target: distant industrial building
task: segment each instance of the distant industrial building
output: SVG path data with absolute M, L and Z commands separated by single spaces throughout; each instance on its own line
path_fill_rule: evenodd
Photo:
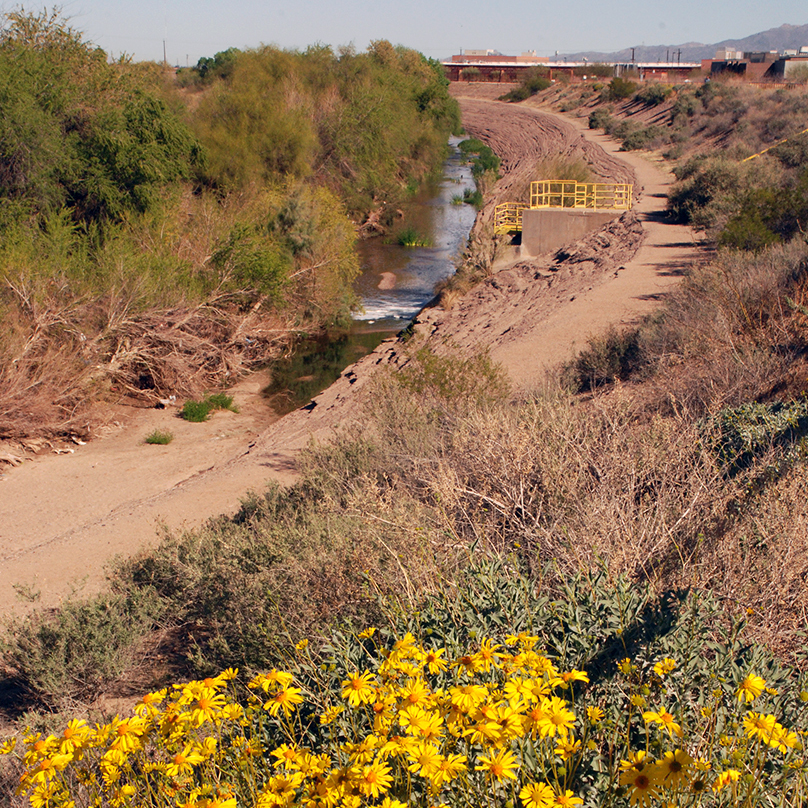
M 712 77 L 716 77 L 724 75 L 737 77 L 750 81 L 786 81 L 802 67 L 808 67 L 808 45 L 798 50 L 785 50 L 782 54 L 777 51 L 761 52 L 743 52 L 726 49 L 719 50 L 713 59 L 702 60 L 702 71 Z
M 719 50 L 713 59 L 705 59 L 698 62 L 667 61 L 647 62 L 608 62 L 615 77 L 628 73 L 645 80 L 676 83 L 699 77 L 731 77 L 754 82 L 772 81 L 777 82 L 787 81 L 808 66 L 808 45 L 798 50 L 759 52 L 743 52 L 727 49 Z M 539 66 L 547 68 L 549 77 L 586 78 L 586 68 L 593 65 L 585 60 L 573 62 L 557 58 L 537 56 L 535 51 L 524 52 L 518 56 L 506 55 L 492 49 L 467 49 L 443 62 L 447 77 L 452 81 L 518 82 L 526 70 Z

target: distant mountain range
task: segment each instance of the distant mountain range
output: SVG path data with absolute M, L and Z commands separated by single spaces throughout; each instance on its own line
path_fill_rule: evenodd
M 730 39 L 712 44 L 707 44 L 692 42 L 676 45 L 638 46 L 634 48 L 634 59 L 639 62 L 664 61 L 668 58 L 672 61 L 695 62 L 707 58 L 713 58 L 717 50 L 725 48 L 741 51 L 782 51 L 786 49 L 798 49 L 808 46 L 808 24 L 799 26 L 785 24 L 779 27 L 774 28 L 740 39 Z M 611 62 L 630 61 L 632 56 L 631 47 L 611 53 L 597 52 L 586 52 L 559 54 L 559 58 L 565 58 L 570 61 Z

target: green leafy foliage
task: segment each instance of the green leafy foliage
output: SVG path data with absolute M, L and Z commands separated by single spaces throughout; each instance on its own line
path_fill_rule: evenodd
M 174 436 L 170 431 L 166 430 L 155 429 L 144 439 L 144 443 L 152 445 L 167 445 L 172 442 Z
M 234 405 L 232 397 L 224 393 L 207 395 L 202 401 L 189 400 L 185 402 L 179 416 L 190 422 L 199 423 L 207 421 L 214 410 L 225 409 L 234 412 L 238 412 L 238 408 Z
M 501 97 L 501 100 L 516 102 L 522 101 L 550 87 L 552 83 L 548 76 L 549 72 L 548 68 L 536 67 L 526 70 L 520 81 L 519 86 L 513 89 Z
M 607 97 L 611 101 L 618 101 L 628 99 L 637 91 L 637 87 L 636 83 L 621 77 L 614 77 L 606 90 Z

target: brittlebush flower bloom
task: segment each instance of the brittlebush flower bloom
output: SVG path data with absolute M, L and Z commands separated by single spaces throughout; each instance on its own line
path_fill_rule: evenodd
M 556 697 L 552 697 L 545 702 L 542 706 L 544 713 L 544 719 L 540 721 L 538 726 L 541 737 L 554 737 L 558 734 L 561 738 L 566 737 L 569 730 L 573 728 L 575 720 L 575 716 L 567 707 L 566 703 L 563 699 Z
M 506 778 L 516 780 L 517 776 L 515 772 L 519 765 L 512 752 L 504 749 L 493 753 L 488 756 L 479 756 L 480 764 L 474 768 L 479 771 L 484 771 L 500 782 Z
M 765 716 L 761 713 L 749 712 L 743 719 L 744 730 L 747 736 L 751 738 L 757 738 L 767 743 L 771 740 L 774 729 L 777 722 L 775 716 L 771 714 Z
M 357 671 L 346 680 L 342 681 L 342 697 L 348 700 L 349 704 L 353 707 L 357 708 L 363 704 L 368 704 L 376 699 L 376 693 L 373 685 L 374 679 L 372 674 L 366 671 L 360 675 Z
M 678 788 L 680 784 L 688 781 L 687 769 L 693 765 L 693 758 L 685 751 L 677 749 L 677 750 L 666 752 L 661 761 L 657 764 L 658 766 L 661 778 L 665 785 L 674 788 Z
M 556 796 L 554 791 L 550 786 L 543 783 L 528 783 L 520 790 L 519 797 L 525 808 L 549 808 L 554 805 Z
M 576 806 L 583 805 L 583 801 L 580 797 L 576 796 L 574 792 L 570 790 L 566 790 L 564 793 L 559 792 L 555 798 L 555 805 L 559 808 L 573 808 Z
M 736 782 L 740 779 L 740 772 L 734 769 L 730 769 L 720 773 L 717 777 L 712 786 L 712 790 L 716 792 L 727 786 Z
M 642 806 L 649 804 L 657 798 L 660 786 L 659 773 L 658 767 L 654 765 L 644 765 L 640 768 L 633 766 L 624 770 L 619 777 L 619 785 L 630 787 L 629 800 L 631 805 L 638 804 Z
M 674 670 L 676 666 L 676 661 L 667 657 L 659 661 L 655 664 L 653 670 L 659 677 L 663 677 Z
M 302 692 L 300 688 L 289 687 L 277 693 L 264 703 L 263 708 L 268 711 L 273 716 L 277 716 L 282 709 L 284 714 L 287 718 L 296 708 L 296 705 L 303 703 L 304 700 L 301 694 Z
M 604 711 L 599 707 L 595 706 L 587 707 L 587 717 L 591 724 L 595 725 L 599 723 L 603 720 L 604 716 Z
M 182 752 L 175 754 L 165 769 L 165 773 L 171 777 L 176 777 L 182 774 L 193 774 L 193 767 L 205 761 L 205 757 L 197 751 L 188 743 Z
M 737 694 L 739 701 L 745 701 L 747 704 L 750 703 L 762 693 L 766 684 L 764 679 L 751 673 L 745 677 L 745 678 L 738 687 Z
M 675 720 L 673 715 L 664 708 L 662 708 L 658 711 L 647 711 L 643 713 L 643 717 L 646 723 L 657 723 L 664 727 L 669 733 L 672 738 L 674 734 L 680 736 L 682 735 L 681 727 Z
M 358 783 L 359 790 L 366 796 L 376 798 L 388 791 L 392 783 L 391 769 L 385 764 L 379 761 L 375 761 L 369 765 L 363 767 Z

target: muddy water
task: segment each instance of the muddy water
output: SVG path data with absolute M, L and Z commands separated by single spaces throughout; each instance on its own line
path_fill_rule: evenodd
M 282 415 L 303 405 L 335 381 L 346 367 L 374 349 L 383 339 L 401 331 L 434 295 L 436 285 L 454 272 L 456 259 L 463 250 L 477 212 L 468 204 L 453 204 L 453 198 L 462 196 L 466 189 L 475 190 L 469 165 L 463 163 L 457 145 L 461 138 L 451 138 L 451 151 L 440 180 L 429 185 L 406 206 L 401 226 L 410 226 L 431 246 L 425 247 L 404 247 L 392 242 L 392 238 L 367 240 L 358 245 L 362 271 L 354 287 L 362 302 L 362 309 L 355 314 L 353 326 L 347 333 L 335 334 L 317 340 L 304 340 L 289 359 L 273 365 L 273 382 L 263 391 L 275 411 Z

